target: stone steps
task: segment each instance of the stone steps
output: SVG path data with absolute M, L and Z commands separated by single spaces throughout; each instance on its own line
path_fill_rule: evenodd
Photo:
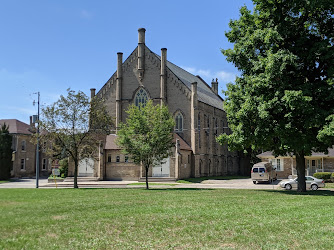
M 148 181 L 151 182 L 176 182 L 176 179 L 172 177 L 148 177 Z M 146 178 L 144 177 L 140 177 L 142 178 L 139 178 L 138 182 L 146 182 Z
M 77 180 L 77 182 L 94 182 L 99 180 L 99 178 L 97 177 L 78 177 Z M 64 181 L 65 182 L 74 182 L 74 177 L 66 177 Z

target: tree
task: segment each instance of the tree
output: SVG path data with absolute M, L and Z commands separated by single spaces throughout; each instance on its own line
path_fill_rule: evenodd
M 225 34 L 229 41 L 234 44 L 233 49 L 222 50 L 228 61 L 233 63 L 239 69 L 241 76 L 236 78 L 236 84 L 229 84 L 225 93 L 227 97 L 224 105 L 232 131 L 230 135 L 223 134 L 218 138 L 219 143 L 228 142 L 231 149 L 257 149 L 272 150 L 276 156 L 281 155 L 293 154 L 296 158 L 298 179 L 298 192 L 306 192 L 305 177 L 305 156 L 310 155 L 312 151 L 327 152 L 328 147 L 332 147 L 334 140 L 334 62 L 334 19 L 333 14 L 334 6 L 331 0 L 308 1 L 302 0 L 253 0 L 255 7 L 253 13 L 243 6 L 240 11 L 240 18 L 229 22 L 230 31 Z
M 41 110 L 43 115 L 40 124 L 42 133 L 41 140 L 48 141 L 52 146 L 46 151 L 53 156 L 60 159 L 68 157 L 74 162 L 74 188 L 78 188 L 77 181 L 78 169 L 78 165 L 81 159 L 94 156 L 99 146 L 99 136 L 109 133 L 112 127 L 112 121 L 100 99 L 95 97 L 90 102 L 88 97 L 83 92 L 79 91 L 76 94 L 74 90 L 67 89 L 67 96 L 62 95 L 58 101 L 47 107 Z
M 146 104 L 139 107 L 131 104 L 127 111 L 128 117 L 125 123 L 121 124 L 120 128 L 117 134 L 118 138 L 117 143 L 123 150 L 125 154 L 129 154 L 136 164 L 141 164 L 144 166 L 146 175 L 146 189 L 149 189 L 148 182 L 148 171 L 150 166 L 155 162 L 161 162 L 170 155 L 173 144 L 173 134 L 172 134 L 175 124 L 166 106 L 153 105 L 152 101 L 148 101 Z
M 11 149 L 12 143 L 12 137 L 10 133 L 9 132 L 9 125 L 8 127 L 5 123 L 1 126 L 0 131 L 0 180 L 6 180 L 10 178 L 10 172 L 12 164 L 12 147 Z

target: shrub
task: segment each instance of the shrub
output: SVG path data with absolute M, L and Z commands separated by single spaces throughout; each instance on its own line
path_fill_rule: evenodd
M 313 175 L 315 178 L 324 179 L 326 181 L 331 179 L 331 177 L 332 173 L 328 172 L 318 172 Z
M 59 165 L 60 163 L 59 171 L 60 169 L 60 175 L 64 178 L 66 178 L 68 174 L 68 158 L 66 158 L 61 160 L 60 159 Z

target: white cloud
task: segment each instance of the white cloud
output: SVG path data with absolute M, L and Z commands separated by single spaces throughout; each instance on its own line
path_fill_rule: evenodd
M 86 10 L 81 10 L 80 14 L 81 18 L 86 19 L 91 19 L 93 17 L 93 13 L 90 12 Z
M 208 83 L 210 83 L 212 79 L 218 78 L 218 81 L 224 84 L 235 81 L 236 74 L 232 73 L 233 72 L 221 71 L 217 71 L 219 72 L 209 70 L 201 69 L 197 69 L 193 67 L 188 67 L 182 66 L 182 68 L 191 73 L 195 75 L 199 75 L 200 76 Z
M 216 73 L 217 76 L 220 81 L 225 83 L 234 82 L 236 77 L 236 74 L 229 72 L 224 71 L 220 71 Z

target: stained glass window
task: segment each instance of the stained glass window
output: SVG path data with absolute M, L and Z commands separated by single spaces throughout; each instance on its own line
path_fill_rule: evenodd
M 145 106 L 148 100 L 148 95 L 146 91 L 142 88 L 140 88 L 137 92 L 135 96 L 135 105 L 138 107 L 142 105 L 143 106 Z
M 176 123 L 175 131 L 178 132 L 182 132 L 183 130 L 183 117 L 181 113 L 182 112 L 178 112 L 175 117 L 175 125 Z

